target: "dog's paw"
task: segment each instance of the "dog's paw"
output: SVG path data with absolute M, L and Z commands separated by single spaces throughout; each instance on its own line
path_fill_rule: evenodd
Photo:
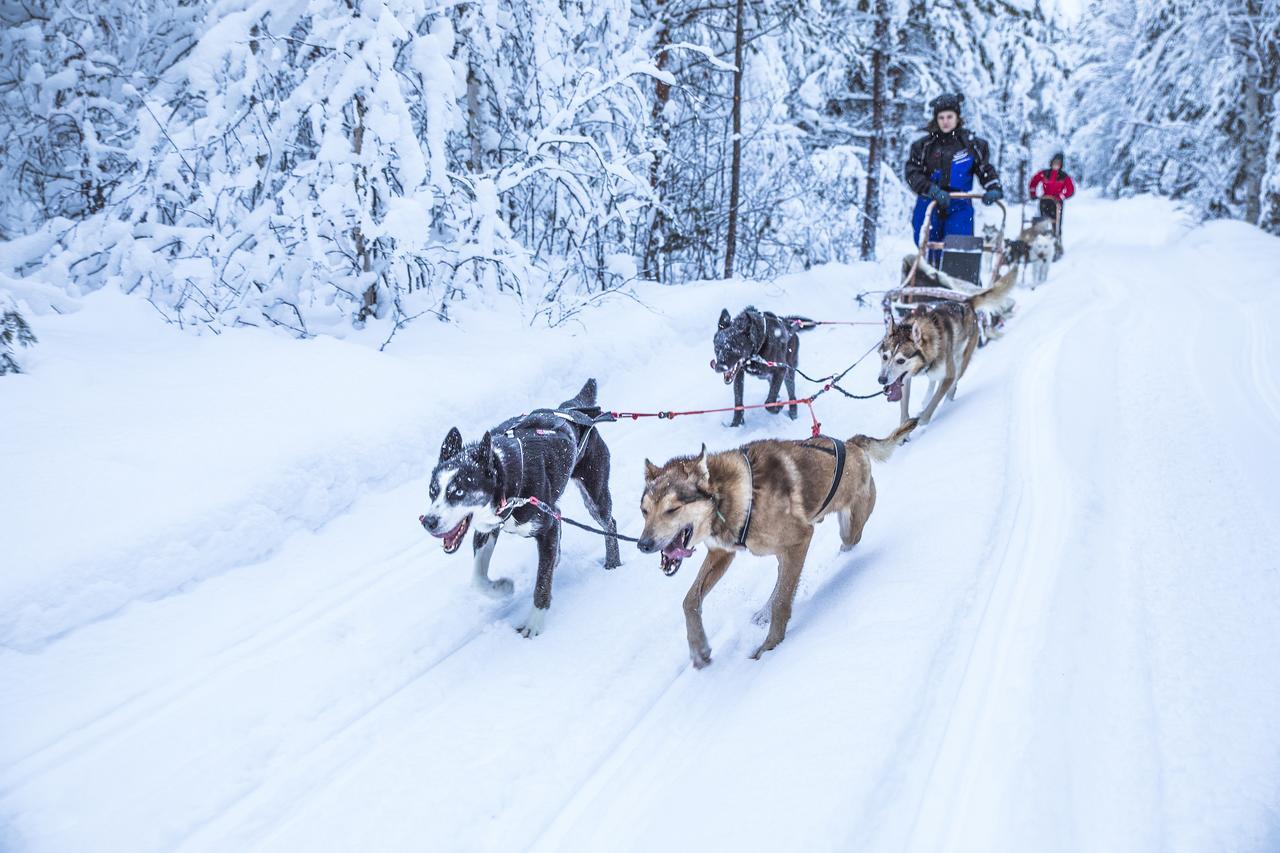
M 514 585 L 511 579 L 504 578 L 488 582 L 478 581 L 474 585 L 477 590 L 488 597 L 496 599 L 505 598 L 511 596 L 514 590 Z
M 794 421 L 798 418 L 798 412 L 793 406 L 788 412 L 789 418 Z
M 731 421 L 727 426 L 732 428 L 741 427 L 745 425 L 745 419 L 738 418 Z
M 712 662 L 709 646 L 703 646 L 701 649 L 690 649 L 691 662 L 695 669 L 701 670 L 709 666 Z
M 532 638 L 541 634 L 544 628 L 547 610 L 533 607 L 525 620 L 523 624 L 516 629 L 524 638 Z

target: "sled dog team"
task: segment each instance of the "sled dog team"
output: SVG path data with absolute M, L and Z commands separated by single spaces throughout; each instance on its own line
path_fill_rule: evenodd
M 803 440 L 765 439 L 722 452 L 676 457 L 659 466 L 645 459 L 645 482 L 640 504 L 645 527 L 635 545 L 645 554 L 657 553 L 661 570 L 670 577 L 703 544 L 708 551 L 683 604 L 691 661 L 697 669 L 711 663 L 711 652 L 701 618 L 702 602 L 741 551 L 777 557 L 777 581 L 769 600 L 753 620 L 770 625 L 764 641 L 751 657 L 757 658 L 782 642 L 816 523 L 835 514 L 844 551 L 857 545 L 877 499 L 871 463 L 885 462 L 916 428 L 928 424 L 943 396 L 952 399 L 979 341 L 978 309 L 999 305 L 1014 286 L 1016 267 L 992 287 L 956 301 L 921 303 L 903 319 L 892 319 L 880 345 L 880 381 L 890 401 L 901 401 L 901 425 L 882 440 L 859 434 L 844 440 L 823 435 Z M 489 578 L 490 559 L 502 531 L 535 540 L 538 560 L 532 607 L 518 629 L 527 638 L 541 633 L 550 604 L 553 574 L 559 559 L 561 524 L 553 509 L 571 480 L 577 484 L 588 511 L 604 533 L 606 570 L 621 565 L 609 485 L 610 453 L 593 420 L 599 413 L 596 381 L 590 378 L 576 395 L 557 406 L 509 419 L 467 444 L 456 426 L 447 433 L 429 483 L 430 506 L 420 520 L 427 532 L 440 539 L 446 554 L 458 551 L 468 533 L 472 533 L 473 584 L 482 594 L 503 598 L 513 591 L 511 580 Z M 800 317 L 781 317 L 749 307 L 734 318 L 722 311 L 714 340 L 715 358 L 710 365 L 734 386 L 735 406 L 742 407 L 744 374 L 769 380 L 766 410 L 774 415 L 790 404 L 789 417 L 796 418 L 794 386 L 801 330 L 814 324 Z M 930 379 L 927 404 L 916 418 L 908 415 L 911 378 L 923 374 Z M 779 391 L 785 382 L 789 400 L 779 402 Z M 742 410 L 736 410 L 732 425 L 743 424 Z

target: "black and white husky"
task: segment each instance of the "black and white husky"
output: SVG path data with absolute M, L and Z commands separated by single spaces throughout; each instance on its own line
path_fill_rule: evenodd
M 713 338 L 714 358 L 711 362 L 712 369 L 722 374 L 726 384 L 733 384 L 735 410 L 730 426 L 735 427 L 744 425 L 744 379 L 747 374 L 768 379 L 769 387 L 765 402 L 767 413 L 776 414 L 782 411 L 783 405 L 768 405 L 777 403 L 782 385 L 786 385 L 788 399 L 795 400 L 795 373 L 798 368 L 799 333 L 814 327 L 814 321 L 798 316 L 781 316 L 749 306 L 732 318 L 727 309 L 723 309 Z M 788 416 L 794 421 L 797 417 L 797 404 L 790 403 Z M 779 366 L 770 367 L 764 362 L 771 362 Z
M 561 523 L 530 504 L 504 508 L 506 500 L 534 497 L 553 509 L 571 478 L 578 483 L 587 509 L 602 528 L 616 534 L 609 489 L 610 453 L 590 419 L 601 412 L 596 404 L 597 382 L 590 378 L 577 395 L 553 410 L 540 410 L 509 420 L 486 432 L 478 442 L 464 445 L 460 431 L 452 427 L 443 442 L 439 461 L 432 473 L 429 486 L 430 507 L 420 520 L 426 531 L 441 539 L 446 554 L 457 552 L 469 530 L 473 532 L 474 561 L 473 585 L 491 597 L 509 596 L 514 588 L 511 579 L 491 580 L 488 575 L 490 560 L 501 530 L 536 540 L 539 558 L 532 610 L 518 630 L 526 637 L 536 636 L 542 630 L 551 598 L 552 576 L 559 559 Z M 608 535 L 605 539 L 605 569 L 620 566 L 617 538 Z

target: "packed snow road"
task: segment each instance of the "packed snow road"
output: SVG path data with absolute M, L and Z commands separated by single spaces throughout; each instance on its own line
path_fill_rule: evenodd
M 591 332 L 511 332 L 510 343 L 540 356 L 508 363 L 488 345 L 425 336 L 395 355 L 340 372 L 358 346 L 314 355 L 315 380 L 256 358 L 242 382 L 285 383 L 311 402 L 264 419 L 256 393 L 219 398 L 217 419 L 203 418 L 197 382 L 164 386 L 177 402 L 158 410 L 125 403 L 108 418 L 121 435 L 97 445 L 100 422 L 42 430 L 32 408 L 84 391 L 50 355 L 47 383 L 0 388 L 0 408 L 18 404 L 3 462 L 18 478 L 5 487 L 0 520 L 22 564 L 7 566 L 0 658 L 0 850 L 705 850 L 1261 851 L 1280 849 L 1280 529 L 1280 334 L 1275 329 L 1280 242 L 1234 222 L 1189 229 L 1162 201 L 1083 201 L 1073 210 L 1066 254 L 1043 289 L 1017 292 L 1020 309 L 1004 339 L 983 351 L 928 430 L 876 469 L 878 501 L 861 545 L 842 555 L 834 523 L 818 527 L 786 641 L 759 663 L 746 659 L 766 631 L 749 620 L 773 586 L 773 561 L 739 556 L 704 608 L 714 665 L 700 673 L 689 667 L 680 602 L 698 566 L 666 579 L 653 558 L 624 545 L 622 568 L 605 573 L 600 539 L 568 529 L 546 633 L 524 641 L 512 629 L 529 605 L 535 558 L 531 542 L 504 537 L 490 574 L 515 580 L 514 598 L 496 603 L 471 591 L 469 555 L 446 557 L 415 523 L 440 438 L 456 422 L 469 440 L 506 415 L 563 399 L 594 373 L 606 407 L 642 410 L 726 405 L 731 393 L 707 367 L 714 316 L 747 303 L 827 319 L 853 319 L 852 292 L 884 284 L 831 268 L 765 285 L 712 285 L 645 292 L 651 310 L 609 305 L 584 320 Z M 809 426 L 753 411 L 739 432 L 713 417 L 606 425 L 619 529 L 636 534 L 643 461 L 773 435 L 804 437 Z M 833 327 L 805 333 L 800 367 L 824 373 L 844 366 L 876 339 L 875 328 Z M 898 406 L 825 396 L 816 408 L 828 434 L 886 434 Z M 75 494 L 110 495 L 117 478 L 130 479 L 128 506 L 104 506 L 77 539 Z M 178 477 L 147 450 L 177 430 L 196 448 Z M 257 519 L 248 551 L 199 523 L 243 512 Z M 89 379 L 145 389 L 155 359 L 142 358 Z M 356 382 L 364 389 L 339 426 L 313 398 Z M 199 346 L 172 355 L 191 372 L 222 375 L 227 355 Z M 870 359 L 851 374 L 850 388 L 871 390 L 877 366 Z M 80 466 L 54 459 L 63 445 L 87 446 Z M 248 438 L 252 465 L 218 462 Z M 101 566 L 136 573 L 113 584 Z M 251 354 L 258 338 L 222 343 Z M 561 508 L 586 518 L 576 494 Z

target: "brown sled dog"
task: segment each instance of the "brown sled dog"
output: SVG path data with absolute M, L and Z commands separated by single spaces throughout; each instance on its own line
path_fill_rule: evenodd
M 636 546 L 645 553 L 660 552 L 661 571 L 672 576 L 697 545 L 705 542 L 709 551 L 683 604 L 691 659 L 696 669 L 709 665 L 712 658 L 701 615 L 702 601 L 723 575 L 739 550 L 778 557 L 778 578 L 768 605 L 756 614 L 756 621 L 771 624 L 765 641 L 751 656 L 756 659 L 783 641 L 794 597 L 816 523 L 832 512 L 838 516 L 844 551 L 857 544 L 876 501 L 870 461 L 886 461 L 916 426 L 912 420 L 883 440 L 860 435 L 843 442 L 826 436 L 800 441 L 765 440 L 708 456 L 705 445 L 697 457 L 676 457 L 660 467 L 646 460 L 646 483 L 640 507 L 646 526 Z
M 953 400 L 957 382 L 962 377 L 979 342 L 978 310 L 1000 303 L 1016 283 L 1017 267 L 1007 273 L 993 287 L 963 299 L 933 301 L 919 305 L 905 318 L 896 322 L 890 312 L 890 325 L 880 345 L 882 364 L 879 381 L 885 388 L 889 401 L 901 401 L 901 419 L 904 424 L 909 420 L 910 380 L 922 372 L 930 378 L 928 401 L 918 420 L 920 425 L 928 424 L 943 396 Z

